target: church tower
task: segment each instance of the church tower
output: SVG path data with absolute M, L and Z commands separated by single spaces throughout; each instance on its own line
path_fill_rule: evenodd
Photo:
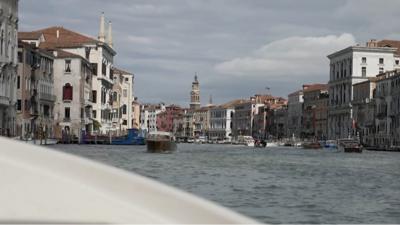
M 197 74 L 195 74 L 194 81 L 192 84 L 191 99 L 190 105 L 190 109 L 199 109 L 200 107 L 200 93 L 199 84 L 197 76 Z

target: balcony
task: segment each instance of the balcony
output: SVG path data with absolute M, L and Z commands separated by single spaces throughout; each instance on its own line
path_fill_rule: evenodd
M 0 96 L 0 105 L 5 106 L 9 106 L 10 102 L 8 97 L 4 96 Z
M 45 93 L 39 93 L 39 98 L 40 100 L 54 102 L 56 100 L 56 96 L 54 95 L 49 94 Z

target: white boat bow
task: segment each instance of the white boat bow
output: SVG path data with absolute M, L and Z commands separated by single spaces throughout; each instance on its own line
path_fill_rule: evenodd
M 112 223 L 178 223 L 182 224 L 203 223 L 223 224 L 242 223 L 258 223 L 253 220 L 211 202 L 141 176 L 119 169 L 61 152 L 8 139 L 0 138 L 0 172 L 1 176 L 0 195 L 0 223 Z

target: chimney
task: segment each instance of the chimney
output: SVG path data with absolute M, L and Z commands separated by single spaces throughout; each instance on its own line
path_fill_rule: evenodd
M 112 25 L 111 21 L 109 21 L 108 26 L 108 34 L 107 41 L 108 45 L 112 48 L 113 47 L 112 32 Z
M 105 40 L 105 27 L 103 26 L 105 26 L 104 22 L 105 24 L 104 19 L 104 12 L 102 12 L 100 19 L 100 28 L 98 38 L 99 41 L 104 42 Z
M 378 47 L 378 43 L 376 39 L 372 39 L 366 43 L 366 46 L 369 47 L 373 48 L 374 47 Z
M 57 29 L 56 32 L 56 37 L 58 40 L 59 36 L 59 29 Z

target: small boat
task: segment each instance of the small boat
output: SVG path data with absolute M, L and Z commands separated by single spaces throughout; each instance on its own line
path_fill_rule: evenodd
M 168 132 L 163 132 L 160 131 L 156 132 L 152 132 L 148 134 L 146 142 L 147 144 L 147 151 L 153 153 L 169 153 L 175 151 L 177 147 L 176 143 L 172 134 Z
M 138 131 L 138 129 L 137 129 L 131 128 L 133 129 L 128 129 L 128 133 L 126 136 L 114 137 L 111 138 L 111 145 L 145 145 L 145 141 L 144 137 L 139 136 Z
M 279 145 L 279 143 L 277 142 L 267 142 L 266 145 L 266 147 L 278 147 Z
M 306 149 L 318 149 L 322 148 L 321 144 L 318 142 L 304 142 L 302 145 L 303 148 Z
M 358 141 L 359 140 L 351 139 L 340 139 L 342 140 L 338 140 L 338 146 L 339 150 L 348 153 L 362 153 L 362 147 Z
M 335 140 L 327 140 L 324 145 L 324 148 L 331 149 L 336 149 L 338 148 L 337 141 Z

